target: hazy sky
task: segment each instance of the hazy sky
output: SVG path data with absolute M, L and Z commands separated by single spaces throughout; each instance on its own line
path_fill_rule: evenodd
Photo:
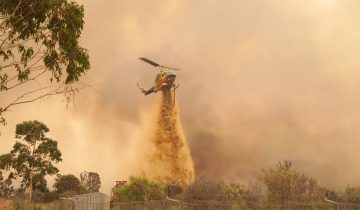
M 136 86 L 137 81 L 147 87 L 151 86 L 156 70 L 136 58 L 144 56 L 166 65 L 182 68 L 178 73 L 177 82 L 181 85 L 176 94 L 184 129 L 188 140 L 195 165 L 196 172 L 216 175 L 245 183 L 263 168 L 271 166 L 284 159 L 291 159 L 297 169 L 314 177 L 323 185 L 340 189 L 348 185 L 360 185 L 360 156 L 358 152 L 360 145 L 360 26 L 359 1 L 355 0 L 275 0 L 271 1 L 251 0 L 156 0 L 152 1 L 140 0 L 81 0 L 85 8 L 85 25 L 81 42 L 90 52 L 92 69 L 82 81 L 91 84 L 98 84 L 94 90 L 87 90 L 78 95 L 75 104 L 66 109 L 62 97 L 55 97 L 15 108 L 6 114 L 8 125 L 1 129 L 0 144 L 0 154 L 9 151 L 14 142 L 15 125 L 25 120 L 37 119 L 48 125 L 51 131 L 49 136 L 57 140 L 64 159 L 59 166 L 63 174 L 72 173 L 77 175 L 84 170 L 99 172 L 104 184 L 102 190 L 108 193 L 115 180 L 127 179 L 136 163 L 135 159 L 147 116 L 153 111 L 153 106 L 160 95 L 142 96 Z

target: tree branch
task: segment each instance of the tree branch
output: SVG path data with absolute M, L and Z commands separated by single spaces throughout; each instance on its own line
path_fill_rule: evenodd
M 36 89 L 25 93 L 20 96 L 14 100 L 9 104 L 0 110 L 0 114 L 4 112 L 9 111 L 9 108 L 13 106 L 32 102 L 36 101 L 45 97 L 50 96 L 62 94 L 74 94 L 79 91 L 83 89 L 87 88 L 90 86 L 85 86 L 74 88 L 70 85 L 62 85 L 58 86 L 50 86 Z M 25 100 L 20 100 L 28 96 L 37 92 L 52 88 L 56 87 L 55 89 L 51 90 L 44 94 L 42 94 L 33 98 Z
M 24 81 L 18 83 L 14 85 L 7 88 L 6 90 L 9 90 L 14 88 L 22 84 L 26 83 L 30 81 L 34 81 L 39 77 L 48 71 L 45 70 L 41 72 L 34 77 Z

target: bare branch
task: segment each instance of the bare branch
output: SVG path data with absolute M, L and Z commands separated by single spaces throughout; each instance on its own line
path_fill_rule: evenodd
M 83 86 L 74 88 L 70 85 L 66 85 L 62 84 L 63 85 L 55 86 L 50 86 L 36 89 L 25 93 L 20 96 L 14 100 L 9 104 L 0 110 L 3 112 L 9 111 L 9 108 L 13 106 L 22 104 L 29 103 L 36 101 L 45 97 L 56 95 L 65 94 L 74 94 L 78 92 L 83 89 L 88 88 L 88 86 Z M 35 93 L 41 91 L 48 89 L 52 89 L 50 88 L 56 88 L 51 90 L 50 90 L 45 93 L 38 96 L 36 96 L 30 99 L 24 99 L 25 97 Z
M 3 112 L 7 111 L 10 107 L 14 105 L 21 99 L 27 96 L 28 95 L 41 91 L 47 89 L 55 87 L 53 86 L 49 86 L 47 87 L 41 88 L 30 91 L 23 94 L 10 103 L 9 105 L 5 106 L 6 107 L 2 109 Z
M 30 81 L 34 81 L 45 73 L 46 73 L 46 70 L 45 70 L 41 72 L 32 78 L 29 79 L 18 83 L 12 86 L 6 88 L 8 89 L 5 90 L 9 90 L 14 88 L 22 84 L 26 83 Z

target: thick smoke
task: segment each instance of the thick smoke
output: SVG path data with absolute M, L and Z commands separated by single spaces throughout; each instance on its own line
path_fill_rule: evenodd
M 143 172 L 148 176 L 152 178 L 158 178 L 167 183 L 172 183 L 176 182 L 182 186 L 189 185 L 194 178 L 194 169 L 188 146 L 186 140 L 181 124 L 177 105 L 175 104 L 173 92 L 169 89 L 164 89 L 162 92 L 162 97 L 156 118 L 153 123 L 156 126 L 152 126 L 149 137 L 144 139 L 145 149 L 145 159 L 146 163 Z
M 291 159 L 297 169 L 317 179 L 321 184 L 342 189 L 347 185 L 360 185 L 360 158 L 358 149 L 360 145 L 360 99 L 359 95 L 360 85 L 360 26 L 359 0 L 308 0 L 300 1 L 278 0 L 260 1 L 238 0 L 198 0 L 158 0 L 148 1 L 140 0 L 106 1 L 78 0 L 84 4 L 85 14 L 85 26 L 81 42 L 90 52 L 92 71 L 82 80 L 87 83 L 99 83 L 95 91 L 83 91 L 76 99 L 76 105 L 67 110 L 59 98 L 53 98 L 15 108 L 7 114 L 8 124 L 0 137 L 0 153 L 8 152 L 14 143 L 15 124 L 22 121 L 37 119 L 47 124 L 52 132 L 48 135 L 58 141 L 64 160 L 60 165 L 61 173 L 71 173 L 77 175 L 83 170 L 99 172 L 103 182 L 102 191 L 108 192 L 116 180 L 126 180 L 134 167 L 141 169 L 143 162 L 134 160 L 145 130 L 151 127 L 142 125 L 145 117 L 154 112 L 148 108 L 157 101 L 157 96 L 142 97 L 135 86 L 137 82 L 150 86 L 155 73 L 150 66 L 137 61 L 136 57 L 145 56 L 162 64 L 181 68 L 176 79 L 181 85 L 176 94 L 181 112 L 182 122 L 194 163 L 196 174 L 213 174 L 228 179 L 246 182 L 263 168 L 268 167 L 283 159 Z M 6 100 L 1 97 L 0 104 Z

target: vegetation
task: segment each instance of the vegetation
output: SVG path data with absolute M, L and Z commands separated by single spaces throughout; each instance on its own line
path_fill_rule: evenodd
M 247 186 L 236 183 L 230 183 L 224 180 L 208 176 L 200 176 L 189 186 L 183 188 L 173 183 L 166 183 L 149 180 L 145 177 L 129 177 L 129 183 L 112 188 L 113 202 L 128 203 L 133 203 L 137 205 L 141 202 L 149 206 L 156 207 L 157 203 L 165 208 L 172 208 L 180 204 L 170 200 L 177 199 L 185 209 L 217 209 L 276 208 L 280 209 L 303 208 L 317 209 L 330 208 L 334 203 L 327 203 L 322 199 L 326 198 L 340 203 L 344 209 L 360 207 L 360 187 L 347 187 L 343 193 L 338 193 L 326 190 L 322 187 L 312 178 L 295 170 L 290 161 L 283 161 L 272 167 L 262 170 L 256 182 L 251 182 Z M 101 183 L 99 173 L 83 171 L 80 175 L 80 179 L 72 174 L 64 175 L 57 175 L 54 186 L 55 191 L 49 192 L 44 176 L 56 174 L 60 171 L 53 165 L 61 160 L 61 153 L 57 147 L 57 142 L 47 137 L 46 133 L 50 131 L 46 125 L 38 121 L 26 121 L 16 126 L 16 136 L 18 140 L 9 153 L 0 155 L 0 197 L 11 198 L 19 205 L 17 209 L 41 208 L 41 205 L 23 205 L 22 203 L 25 198 L 36 203 L 54 202 L 60 196 L 64 197 L 99 191 Z M 16 179 L 20 182 L 20 187 L 15 189 L 12 182 Z
M 87 172 L 85 171 L 80 174 L 80 179 L 78 178 L 74 175 L 70 174 L 66 175 L 62 175 L 58 174 L 58 175 L 53 186 L 57 194 L 67 197 L 80 194 L 96 192 L 100 192 L 99 191 L 101 184 L 100 178 L 99 174 L 98 174 L 94 172 Z
M 51 202 L 59 198 L 59 195 L 64 196 L 69 196 L 91 192 L 98 192 L 101 184 L 99 175 L 94 172 L 85 172 L 81 173 L 82 181 L 73 175 L 66 175 L 62 176 L 58 174 L 59 169 L 54 164 L 62 161 L 61 154 L 56 141 L 46 137 L 46 133 L 49 132 L 49 128 L 43 123 L 35 120 L 36 121 L 26 121 L 16 126 L 16 138 L 19 139 L 14 145 L 12 150 L 8 153 L 0 155 L 0 197 L 5 198 L 11 198 L 20 202 L 27 198 L 28 201 L 37 202 Z M 54 186 L 55 191 L 49 191 L 45 177 L 46 175 L 57 175 Z M 20 183 L 19 187 L 15 189 L 14 184 L 14 179 L 16 183 Z
M 267 198 L 269 202 L 276 203 L 280 203 L 282 209 L 286 208 L 288 203 L 291 201 L 302 202 L 317 201 L 323 199 L 325 194 L 324 190 L 320 188 L 315 180 L 293 169 L 292 168 L 292 163 L 289 161 L 279 162 L 275 167 L 262 171 L 261 179 L 264 184 L 266 188 Z
M 129 179 L 129 183 L 125 185 L 121 186 L 119 186 L 113 189 L 113 200 L 116 202 L 141 201 L 150 200 L 160 200 L 165 198 L 166 196 L 164 192 L 164 188 L 159 183 L 152 181 L 151 181 L 144 177 L 130 177 Z
M 89 172 L 83 171 L 80 175 L 80 179 L 81 185 L 86 191 L 90 193 L 93 192 L 99 192 L 99 190 L 101 186 L 101 182 L 99 174 L 98 174 L 95 172 Z
M 80 183 L 80 180 L 75 176 L 71 174 L 67 175 L 58 175 L 58 176 L 55 181 L 54 186 L 55 191 L 59 194 L 65 195 L 66 196 L 70 196 L 83 193 L 84 191 Z
M 359 186 L 355 187 L 354 187 L 347 186 L 345 190 L 344 196 L 344 200 L 348 202 L 355 203 L 360 203 L 360 188 Z
M 34 189 L 36 189 L 43 192 L 48 191 L 45 178 L 46 175 L 55 175 L 59 170 L 53 164 L 62 161 L 60 152 L 57 147 L 57 142 L 45 136 L 45 133 L 49 132 L 48 126 L 38 121 L 26 121 L 16 126 L 16 138 L 20 139 L 22 142 L 18 141 L 14 144 L 13 149 L 7 154 L 0 155 L 1 164 L 0 162 L 1 169 L 7 170 L 8 176 L 7 180 L 9 185 L 11 179 L 19 179 L 21 184 L 19 189 L 22 191 L 29 190 L 29 200 L 32 201 L 32 193 Z
M 19 104 L 29 103 L 44 97 L 59 94 L 71 95 L 80 88 L 75 88 L 73 84 L 90 68 L 89 57 L 87 50 L 79 46 L 79 40 L 84 23 L 84 11 L 83 7 L 74 2 L 70 2 L 67 0 L 0 0 L 0 58 L 1 62 L 0 71 L 0 93 L 11 92 L 21 93 L 6 105 L 0 108 L 0 123 L 5 124 L 5 119 L 2 114 L 7 111 L 12 107 Z M 49 86 L 31 89 L 26 88 L 18 89 L 30 81 L 41 80 L 47 79 L 50 83 Z
M 10 157 L 9 155 L 1 155 L 0 158 L 0 197 L 10 197 L 14 192 L 14 188 L 12 185 L 12 180 L 14 179 L 14 175 L 12 172 L 6 172 L 6 169 L 9 169 L 9 165 L 7 164 L 8 160 Z M 8 175 L 6 178 L 4 177 L 6 173 L 8 173 Z
M 222 201 L 226 201 L 230 199 L 232 195 L 232 189 L 226 183 L 221 180 L 211 177 L 206 176 L 202 176 L 195 180 L 195 182 L 193 183 L 185 190 L 184 197 L 186 201 L 199 200 L 209 200 Z

